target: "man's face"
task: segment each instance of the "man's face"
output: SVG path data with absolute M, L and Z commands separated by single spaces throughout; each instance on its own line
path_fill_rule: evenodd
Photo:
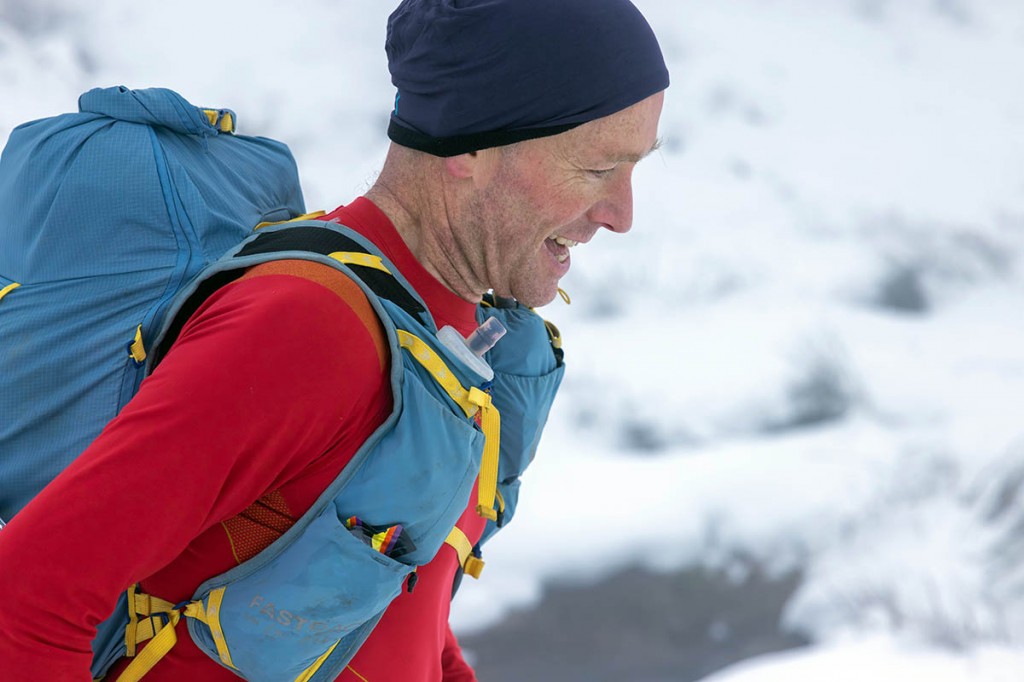
M 602 228 L 621 233 L 628 231 L 632 223 L 632 199 L 631 176 L 636 163 L 656 147 L 658 123 L 663 103 L 663 93 L 658 93 L 623 111 L 579 126 L 563 134 L 478 152 L 480 166 L 473 179 L 474 189 L 459 215 L 452 216 L 459 226 L 457 239 L 472 271 L 470 277 L 501 296 L 512 296 L 525 305 L 538 306 L 550 302 L 557 294 L 558 282 L 570 269 L 572 256 Z

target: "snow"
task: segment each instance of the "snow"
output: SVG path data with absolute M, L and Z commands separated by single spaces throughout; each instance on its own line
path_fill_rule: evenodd
M 542 584 L 569 575 L 592 581 L 635 563 L 666 571 L 692 565 L 741 572 L 740 555 L 777 573 L 798 570 L 803 579 L 780 624 L 810 637 L 813 647 L 742 663 L 706 682 L 837 680 L 1000 681 L 1019 678 L 1024 625 L 1020 558 L 1024 468 L 1024 291 L 1020 262 L 1024 239 L 1024 6 L 1015 0 L 637 0 L 662 39 L 673 77 L 662 122 L 663 148 L 636 170 L 636 225 L 629 236 L 604 235 L 574 253 L 574 268 L 564 283 L 574 304 L 554 303 L 543 311 L 563 331 L 570 370 L 534 466 L 527 475 L 516 522 L 489 545 L 484 580 L 464 583 L 452 617 L 458 631 L 473 632 L 542 597 Z M 366 189 L 388 148 L 384 133 L 392 96 L 382 46 L 389 3 L 236 1 L 153 3 L 0 0 L 0 141 L 18 122 L 71 109 L 78 93 L 96 85 L 170 86 L 200 104 L 235 108 L 243 131 L 287 140 L 299 160 L 310 208 L 332 208 Z
M 869 639 L 840 644 L 827 645 L 807 653 L 766 655 L 764 662 L 738 664 L 733 671 L 707 677 L 703 682 L 793 682 L 799 680 L 827 680 L 831 682 L 904 682 L 910 680 L 926 680 L 930 682 L 976 682 L 981 679 L 996 682 L 1011 682 L 1019 679 L 1019 670 L 1024 661 L 1019 653 L 998 649 L 985 648 L 968 654 L 939 651 L 877 639 Z

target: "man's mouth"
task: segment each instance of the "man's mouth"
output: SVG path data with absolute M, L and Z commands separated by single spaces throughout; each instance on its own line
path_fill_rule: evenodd
M 552 249 L 556 259 L 559 263 L 563 263 L 569 258 L 569 249 L 576 246 L 579 242 L 560 236 L 548 239 L 558 246 Z

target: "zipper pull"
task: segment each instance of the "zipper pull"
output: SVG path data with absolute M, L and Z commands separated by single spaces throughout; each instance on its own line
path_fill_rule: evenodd
M 406 591 L 411 594 L 413 591 L 418 581 L 418 575 L 417 570 L 415 567 L 409 575 L 406 582 Z

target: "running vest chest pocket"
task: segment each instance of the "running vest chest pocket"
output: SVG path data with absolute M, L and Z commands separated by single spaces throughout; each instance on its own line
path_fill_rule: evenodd
M 226 587 L 209 586 L 199 598 L 206 604 L 207 621 L 189 620 L 191 636 L 212 658 L 254 682 L 331 679 L 355 653 L 392 599 L 397 598 L 414 566 L 430 562 L 466 506 L 479 466 L 485 438 L 472 419 L 455 413 L 422 378 L 416 367 L 404 362 L 400 408 L 390 429 L 387 422 L 354 458 L 350 476 L 342 475 L 332 493 L 334 498 L 289 544 L 283 535 L 279 553 L 273 545 L 246 564 L 247 575 L 236 574 Z M 396 561 L 356 537 L 344 523 L 353 515 L 374 526 L 401 525 L 416 547 Z M 211 619 L 210 612 L 224 615 Z
M 518 499 L 520 479 L 535 455 L 550 409 L 565 372 L 558 331 L 529 308 L 515 304 L 511 307 L 482 307 L 478 315 L 481 322 L 488 317 L 497 317 L 508 331 L 506 337 L 487 353 L 486 359 L 494 372 L 493 387 L 494 403 L 501 415 L 500 460 L 497 487 L 501 500 L 499 519 L 489 522 L 480 541 L 481 546 L 514 516 Z

